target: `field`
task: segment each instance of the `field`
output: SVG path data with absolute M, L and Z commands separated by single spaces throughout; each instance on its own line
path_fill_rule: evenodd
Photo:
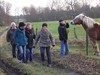
M 86 56 L 85 49 L 85 40 L 86 36 L 85 32 L 82 27 L 81 25 L 74 26 L 70 25 L 69 32 L 68 37 L 69 35 L 69 44 L 70 54 L 67 56 L 60 57 L 59 54 L 59 47 L 58 30 L 58 22 L 56 21 L 51 21 L 47 22 L 36 22 L 32 23 L 33 26 L 36 33 L 36 28 L 38 28 L 38 32 L 41 28 L 42 23 L 47 23 L 49 29 L 52 33 L 57 42 L 55 47 L 53 48 L 51 52 L 52 52 L 52 63 L 53 61 L 52 67 L 48 67 L 45 65 L 46 66 L 41 65 L 39 49 L 38 44 L 34 51 L 34 58 L 33 62 L 29 62 L 26 64 L 21 63 L 21 62 L 16 59 L 13 59 L 11 55 L 11 47 L 8 42 L 7 44 L 6 40 L 6 32 L 3 33 L 0 38 L 0 65 L 0 75 L 99 75 L 100 73 L 100 56 L 94 56 L 93 53 L 93 49 L 90 43 L 89 44 L 89 54 L 90 55 Z M 76 40 L 75 40 L 73 28 L 76 28 L 76 31 L 78 38 L 78 40 L 77 40 Z M 76 43 L 75 44 L 72 42 L 79 42 L 77 41 L 79 40 L 80 41 L 84 44 L 81 46 L 80 44 Z M 100 22 L 100 19 L 96 19 L 96 21 Z M 1 28 L 1 29 L 5 30 L 2 28 Z
M 74 52 L 77 53 L 75 52 L 79 53 L 86 54 L 86 34 L 82 26 L 80 25 L 75 25 L 77 26 L 73 25 L 72 25 L 69 23 L 70 24 L 70 28 L 66 29 L 70 32 L 68 34 L 69 46 L 70 52 Z M 47 23 L 48 25 L 49 30 L 51 31 L 57 43 L 58 42 L 59 42 L 58 30 L 59 23 L 57 22 L 59 21 L 51 21 L 47 22 L 36 22 L 32 23 L 33 27 L 36 33 L 36 29 L 39 31 L 40 30 L 43 23 Z M 92 47 L 90 43 L 90 40 L 89 42 L 89 54 L 91 55 L 92 54 L 93 56 L 93 52 L 94 52 Z M 74 27 L 76 29 L 76 33 L 78 38 L 78 40 L 75 39 L 74 31 Z M 59 43 L 55 46 L 57 47 L 57 51 L 59 48 Z M 100 19 L 94 19 L 98 22 L 100 22 Z M 74 44 L 72 43 L 77 42 Z M 69 20 L 68 22 L 70 22 Z M 80 44 L 81 43 L 83 44 Z
M 75 25 L 77 26 L 73 25 L 70 25 L 70 28 L 66 29 L 70 32 L 68 34 L 69 46 L 70 52 L 76 52 L 76 50 L 78 54 L 80 52 L 80 48 L 83 53 L 84 50 L 85 52 L 85 47 L 82 48 L 83 47 L 78 47 L 81 45 L 77 44 L 78 45 L 74 44 L 74 45 L 70 43 L 73 43 L 75 41 L 74 30 L 75 27 L 76 31 L 76 32 L 78 39 L 84 41 L 84 46 L 85 44 L 86 34 L 84 30 L 81 25 Z M 47 23 L 48 25 L 49 30 L 51 31 L 57 43 L 59 41 L 58 30 L 59 23 L 56 21 L 53 21 L 49 22 L 36 22 L 32 23 L 33 27 L 36 33 L 36 29 L 38 29 L 38 32 L 41 28 L 41 26 L 43 23 Z M 59 42 L 56 47 L 59 49 Z M 69 22 L 69 24 L 70 24 L 70 23 Z M 83 50 L 83 51 L 82 51 L 82 50 Z

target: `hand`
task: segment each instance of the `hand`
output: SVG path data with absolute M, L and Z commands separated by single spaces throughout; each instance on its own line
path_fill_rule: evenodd
M 54 47 L 56 45 L 51 45 Z
M 35 48 L 35 46 L 32 47 Z
M 65 21 L 65 23 L 66 25 L 67 21 Z

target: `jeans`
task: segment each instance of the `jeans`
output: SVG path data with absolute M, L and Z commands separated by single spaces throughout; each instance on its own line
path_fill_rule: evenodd
M 32 48 L 30 48 L 28 49 L 27 47 L 26 52 L 26 61 L 29 61 L 27 60 L 32 61 L 33 57 L 33 52 Z
M 63 54 L 68 55 L 69 52 L 68 43 L 67 39 L 65 43 L 62 39 L 60 42 L 60 55 L 65 55 Z M 64 52 L 64 48 L 65 46 L 65 50 Z
M 12 54 L 13 58 L 16 58 L 16 45 L 14 44 L 10 45 L 12 46 Z
M 51 55 L 50 50 L 50 46 L 48 47 L 40 47 L 40 50 L 42 63 L 45 61 L 45 49 L 46 49 L 47 61 L 48 59 L 48 64 L 51 64 Z
M 26 46 L 19 46 L 16 48 L 18 48 L 18 52 L 17 56 L 18 54 L 18 58 L 20 61 L 21 59 L 23 63 L 26 63 Z

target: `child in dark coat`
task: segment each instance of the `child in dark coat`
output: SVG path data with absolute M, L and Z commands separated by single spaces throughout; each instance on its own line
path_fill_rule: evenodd
M 34 29 L 33 29 L 31 24 L 29 23 L 28 22 L 26 26 L 26 30 L 25 33 L 26 31 L 26 36 L 28 39 L 28 43 L 26 47 L 26 60 L 29 61 L 27 60 L 32 61 L 33 57 L 33 49 L 32 51 L 33 45 L 33 41 L 35 38 L 35 36 Z
M 58 30 L 60 43 L 60 54 L 61 56 L 65 54 L 66 55 L 68 55 L 69 51 L 68 44 L 68 33 L 66 29 L 69 28 L 69 24 L 67 23 L 63 20 L 59 20 L 59 25 Z M 65 48 L 65 52 L 64 50 Z

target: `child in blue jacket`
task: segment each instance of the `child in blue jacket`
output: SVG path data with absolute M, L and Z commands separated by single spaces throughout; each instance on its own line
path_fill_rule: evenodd
M 20 61 L 21 59 L 23 63 L 26 63 L 26 48 L 27 42 L 27 38 L 25 34 L 25 23 L 24 22 L 20 22 L 19 25 L 14 34 L 14 38 L 16 42 L 18 50 L 18 58 Z

